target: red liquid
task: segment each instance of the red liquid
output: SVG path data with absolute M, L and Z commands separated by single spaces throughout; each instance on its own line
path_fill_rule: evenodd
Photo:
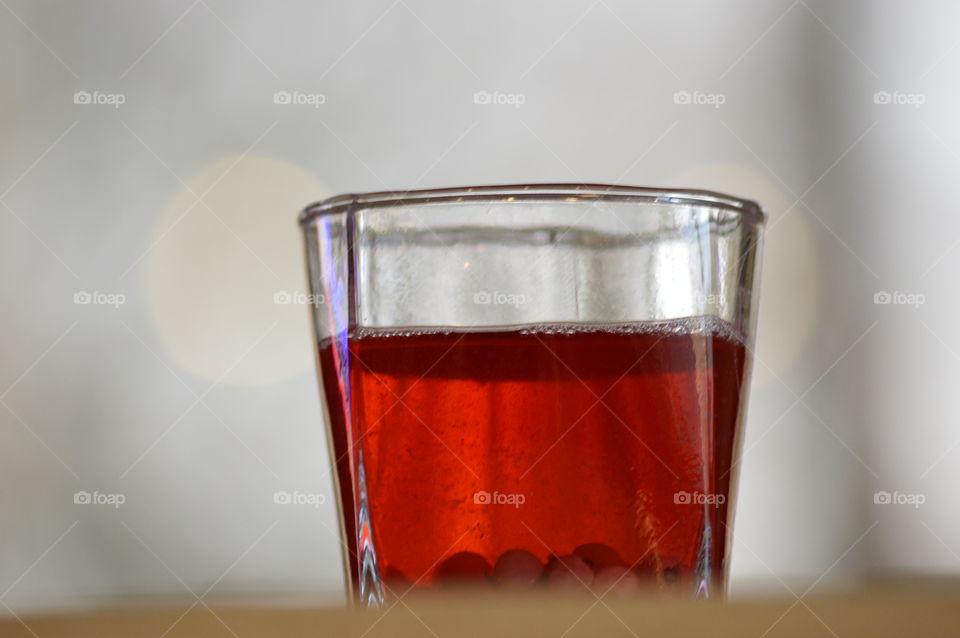
M 394 593 L 403 594 L 410 585 L 431 586 L 454 578 L 494 583 L 512 563 L 496 561 L 509 550 L 524 550 L 544 564 L 543 581 L 564 577 L 587 581 L 608 567 L 596 581 L 615 582 L 623 574 L 665 587 L 710 585 L 722 576 L 726 542 L 727 503 L 714 504 L 728 495 L 745 364 L 745 349 L 728 326 L 710 318 L 682 322 L 639 324 L 611 329 L 590 326 L 552 331 L 543 327 L 507 332 L 457 332 L 403 336 L 368 335 L 349 339 L 348 352 L 321 343 L 321 371 L 331 414 L 332 435 L 355 589 L 363 576 L 360 556 L 365 547 L 369 562 Z M 370 525 L 361 524 L 359 470 L 362 460 Z M 518 569 L 530 569 L 529 556 L 512 554 Z

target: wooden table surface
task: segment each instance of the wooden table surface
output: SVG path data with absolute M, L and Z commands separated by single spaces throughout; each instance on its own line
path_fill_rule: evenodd
M 383 611 L 372 612 L 331 608 L 292 608 L 243 605 L 191 605 L 190 600 L 178 605 L 145 606 L 9 619 L 0 625 L 0 636 L 72 638 L 76 637 L 125 638 L 231 637 L 235 638 L 328 636 L 365 638 L 408 637 L 445 638 L 548 636 L 557 638 L 671 636 L 698 638 L 710 636 L 746 638 L 807 637 L 960 637 L 960 587 L 912 587 L 888 588 L 831 597 L 790 598 L 729 602 L 703 602 L 661 598 L 627 600 L 559 597 L 539 598 L 492 598 L 480 595 L 433 597 L 409 597 Z

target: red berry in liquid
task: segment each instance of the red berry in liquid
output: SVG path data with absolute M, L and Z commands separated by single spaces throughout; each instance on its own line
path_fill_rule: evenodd
M 627 567 L 614 565 L 602 569 L 597 572 L 594 578 L 593 585 L 593 590 L 597 595 L 602 596 L 607 594 L 614 595 L 626 595 L 636 592 L 640 587 L 640 577 Z
M 392 566 L 388 566 L 385 571 L 383 578 L 384 589 L 387 596 L 396 597 L 400 597 L 404 595 L 412 588 L 413 584 L 401 571 Z
M 550 560 L 545 571 L 547 583 L 552 586 L 574 588 L 590 587 L 593 580 L 593 570 L 580 556 L 566 555 L 559 557 L 555 557 Z
M 481 582 L 492 572 L 490 566 L 484 557 L 472 552 L 460 552 L 449 557 L 440 564 L 436 571 L 435 582 L 451 585 L 476 583 Z
M 599 570 L 611 566 L 620 565 L 624 565 L 625 563 L 614 549 L 602 543 L 587 543 L 579 546 L 574 550 L 573 554 L 582 558 L 595 570 Z
M 517 549 L 513 549 L 505 552 L 498 558 L 494 567 L 494 576 L 498 584 L 506 587 L 525 588 L 533 587 L 543 577 L 543 565 L 537 557 L 529 552 Z

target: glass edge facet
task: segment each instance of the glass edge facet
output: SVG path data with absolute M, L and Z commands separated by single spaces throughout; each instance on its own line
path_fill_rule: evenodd
M 305 227 L 318 218 L 361 208 L 374 208 L 422 204 L 491 201 L 549 201 L 554 200 L 587 201 L 594 199 L 629 202 L 689 205 L 724 209 L 739 213 L 750 223 L 761 226 L 767 218 L 758 202 L 712 191 L 695 189 L 676 189 L 594 184 L 522 184 L 518 185 L 499 185 L 417 190 L 392 192 L 388 191 L 338 195 L 309 205 L 299 215 L 299 223 Z

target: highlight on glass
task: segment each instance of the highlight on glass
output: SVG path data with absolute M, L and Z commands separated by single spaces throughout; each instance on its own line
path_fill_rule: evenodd
M 738 444 L 750 373 L 763 213 L 756 203 L 712 192 L 615 186 L 554 184 L 480 187 L 338 196 L 308 207 L 299 217 L 305 238 L 321 386 L 338 495 L 346 574 L 353 602 L 375 607 L 414 588 L 477 587 L 517 591 L 562 590 L 627 595 L 656 591 L 704 597 L 723 593 L 734 494 Z

